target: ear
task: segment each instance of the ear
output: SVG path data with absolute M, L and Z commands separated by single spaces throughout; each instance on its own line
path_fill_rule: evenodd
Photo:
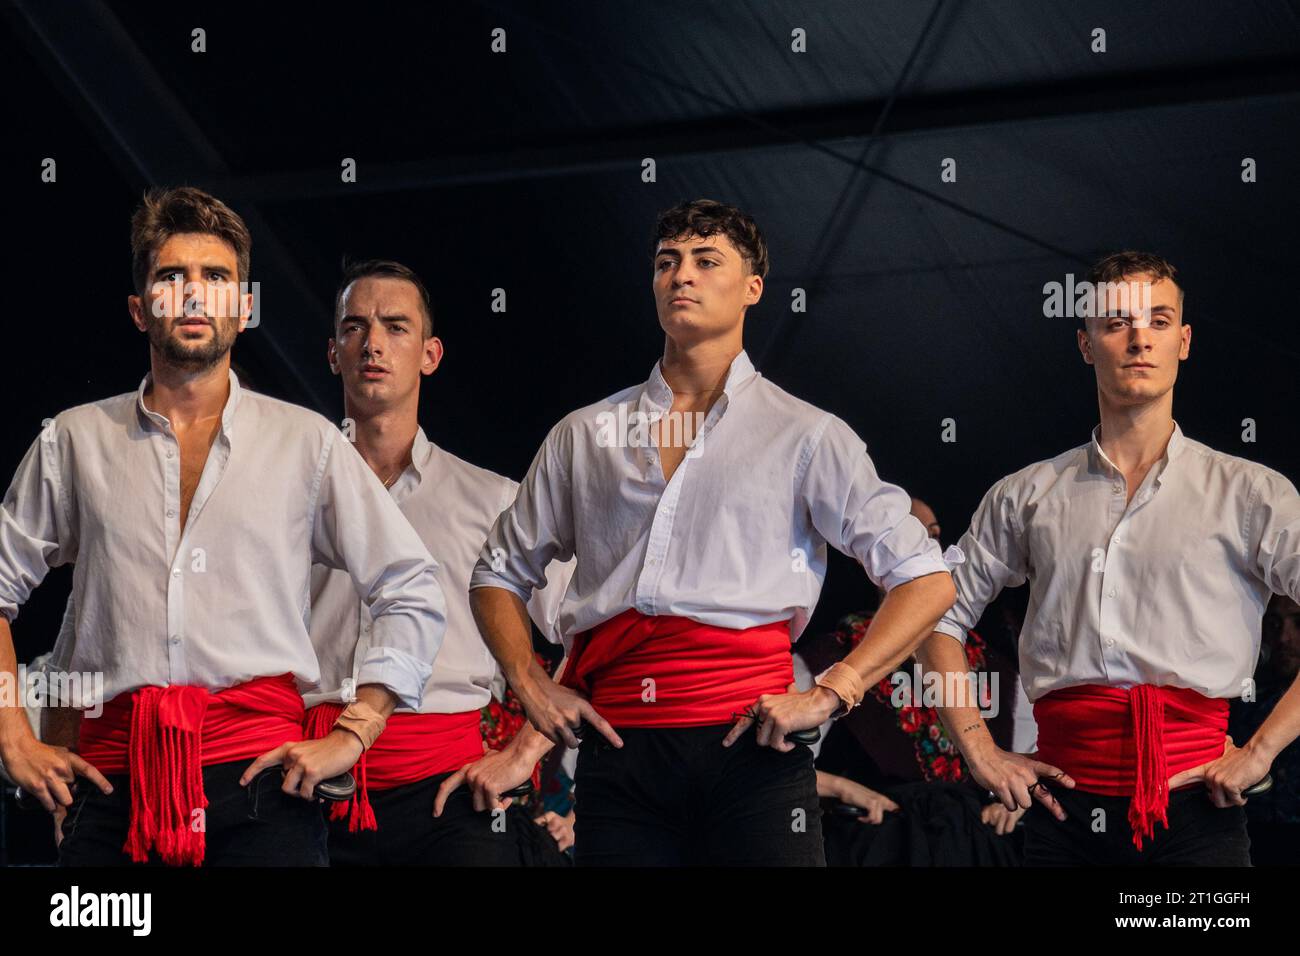
M 748 306 L 756 305 L 760 300 L 764 287 L 764 281 L 761 275 L 755 274 L 751 274 L 748 278 L 745 299 L 745 304 Z
M 421 368 L 421 375 L 430 375 L 440 366 L 444 353 L 444 347 L 439 338 L 434 336 L 424 340 Z
M 338 361 L 336 341 L 332 336 L 328 341 L 327 352 L 327 360 L 332 373 L 337 376 L 340 372 Z
M 148 325 L 145 313 L 145 307 L 141 296 L 135 294 L 128 296 L 128 310 L 134 324 L 140 332 L 147 332 Z
M 249 325 L 253 315 L 254 297 L 254 293 L 250 291 L 240 296 L 240 332 L 243 332 Z
M 1086 364 L 1093 365 L 1094 361 L 1091 348 L 1091 343 L 1085 328 L 1076 330 L 1078 347 Z
M 1181 335 L 1182 339 L 1179 357 L 1180 360 L 1186 360 L 1189 356 L 1191 336 L 1192 336 L 1192 329 L 1190 325 L 1184 323 L 1181 328 Z

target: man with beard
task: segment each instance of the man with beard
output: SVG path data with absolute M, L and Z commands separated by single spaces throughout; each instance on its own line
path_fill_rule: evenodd
M 35 740 L 20 708 L 0 707 L 0 757 L 17 783 L 47 807 L 68 807 L 59 859 L 64 866 L 160 861 L 170 865 L 325 865 L 325 824 L 312 797 L 317 782 L 348 770 L 373 742 L 396 704 L 418 702 L 445 625 L 444 601 L 430 555 L 355 450 L 327 420 L 304 409 L 243 390 L 230 369 L 230 346 L 251 317 L 252 295 L 237 291 L 248 276 L 250 239 L 243 221 L 223 203 L 195 188 L 149 192 L 132 221 L 134 295 L 127 300 L 132 320 L 150 341 L 150 369 L 137 391 L 65 411 L 37 438 L 21 464 L 0 509 L 0 667 L 12 677 L 15 659 L 9 623 L 50 568 L 74 561 L 71 642 L 59 658 L 71 670 L 103 673 L 103 715 L 82 721 L 76 754 Z M 312 561 L 345 571 L 375 620 L 370 647 L 360 663 L 357 697 L 323 739 L 303 742 L 300 688 L 320 677 L 305 618 Z M 70 792 L 78 774 L 96 785 Z

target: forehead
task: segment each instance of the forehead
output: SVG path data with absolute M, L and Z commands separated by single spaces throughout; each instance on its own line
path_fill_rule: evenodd
M 1128 309 L 1146 304 L 1153 310 L 1163 307 L 1177 312 L 1179 308 L 1179 291 L 1177 285 L 1168 278 L 1155 279 L 1150 274 L 1129 274 L 1120 279 L 1105 283 L 1103 287 L 1107 312 L 1116 308 Z
M 702 237 L 692 233 L 680 238 L 659 240 L 656 250 L 656 254 L 672 250 L 684 255 L 688 254 L 692 248 L 705 247 L 711 247 L 739 255 L 739 250 L 729 237 L 723 231 L 718 231 L 707 237 Z
M 234 269 L 237 263 L 236 251 L 229 243 L 216 235 L 204 233 L 178 233 L 170 236 L 159 245 L 154 257 L 156 264 L 170 264 L 180 262 L 201 260 L 208 264 L 223 263 Z
M 413 317 L 419 315 L 422 305 L 419 293 L 415 285 L 406 279 L 390 276 L 365 276 L 349 283 L 341 300 L 342 314 L 347 315 L 392 315 L 403 314 Z

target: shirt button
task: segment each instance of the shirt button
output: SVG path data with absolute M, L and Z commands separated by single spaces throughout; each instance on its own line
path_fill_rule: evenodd
M 174 634 L 170 639 L 171 645 L 175 646 L 180 644 L 181 640 L 180 636 Z
M 171 518 L 175 516 L 175 511 L 172 509 L 168 509 L 166 512 L 166 517 Z
M 169 459 L 174 458 L 174 453 L 172 449 L 168 449 L 165 456 Z
M 1108 591 L 1108 596 L 1112 598 L 1116 596 L 1116 590 L 1112 588 Z
M 1115 494 L 1122 494 L 1123 490 L 1122 486 L 1116 484 L 1113 489 Z
M 1114 544 L 1115 543 L 1120 543 L 1121 541 L 1121 537 L 1120 535 L 1116 535 L 1113 539 Z
M 173 577 L 179 579 L 182 575 L 181 569 L 175 569 L 171 572 Z
M 1107 639 L 1106 643 L 1108 647 L 1113 647 L 1115 643 L 1115 639 Z

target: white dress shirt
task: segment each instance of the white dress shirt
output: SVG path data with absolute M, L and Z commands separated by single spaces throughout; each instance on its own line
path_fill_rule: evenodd
M 1020 673 L 1031 701 L 1059 688 L 1091 683 L 1128 688 L 1141 683 L 1188 688 L 1210 697 L 1236 698 L 1248 687 L 1260 648 L 1262 615 L 1272 591 L 1300 598 L 1300 497 L 1291 481 L 1263 465 L 1219 452 L 1186 437 L 1176 424 L 1164 456 L 1149 472 L 1127 505 L 1125 476 L 1105 455 L 1096 439 L 1045 462 L 1036 463 L 999 481 L 985 496 L 959 545 L 967 560 L 952 571 L 959 598 L 936 629 L 960 640 L 1002 588 L 1030 582 L 1030 599 L 1019 643 Z
M 311 562 L 344 569 L 375 616 L 375 634 L 362 666 L 363 682 L 384 684 L 406 704 L 417 705 L 445 630 L 446 610 L 434 560 L 359 454 L 330 422 L 309 410 L 242 389 L 232 372 L 229 398 L 181 531 L 180 445 L 166 417 L 144 407 L 148 375 L 135 392 L 60 412 L 28 450 L 0 507 L 0 612 L 10 621 L 50 568 L 75 561 L 69 628 L 58 641 L 52 666 L 68 671 L 104 673 L 104 700 L 146 686 L 193 685 L 216 691 L 257 677 L 292 673 L 302 688 L 319 682 L 317 659 L 307 631 Z
M 447 631 L 418 707 L 420 713 L 460 713 L 481 708 L 490 701 L 497 664 L 478 631 L 467 597 L 471 572 L 493 522 L 514 499 L 518 483 L 458 458 L 429 441 L 421 428 L 414 439 L 411 463 L 388 490 L 401 511 L 429 549 L 438 555 L 438 579 L 447 602 Z M 373 620 L 345 573 L 317 564 L 312 569 L 310 634 L 320 661 L 321 681 L 304 697 L 308 708 L 327 701 L 340 703 L 346 695 L 345 679 L 357 686 L 361 663 L 369 651 Z M 555 629 L 559 606 L 572 566 L 556 562 L 548 570 L 548 586 L 534 591 L 528 607 L 533 620 L 548 639 L 559 642 Z
M 577 557 L 576 571 L 560 611 L 560 629 L 566 641 L 631 607 L 646 615 L 673 615 L 735 630 L 789 619 L 796 640 L 815 608 L 825 575 L 828 544 L 859 560 L 872 581 L 889 588 L 946 568 L 939 549 L 910 511 L 908 493 L 880 479 L 863 443 L 841 419 L 792 396 L 763 378 L 743 351 L 733 360 L 723 390 L 670 481 L 665 482 L 657 448 L 636 438 L 610 448 L 605 422 L 636 413 L 653 416 L 669 412 L 674 397 L 656 362 L 648 381 L 566 415 L 550 432 L 531 465 L 513 505 L 494 524 L 469 585 L 502 587 L 526 600 L 551 559 Z

